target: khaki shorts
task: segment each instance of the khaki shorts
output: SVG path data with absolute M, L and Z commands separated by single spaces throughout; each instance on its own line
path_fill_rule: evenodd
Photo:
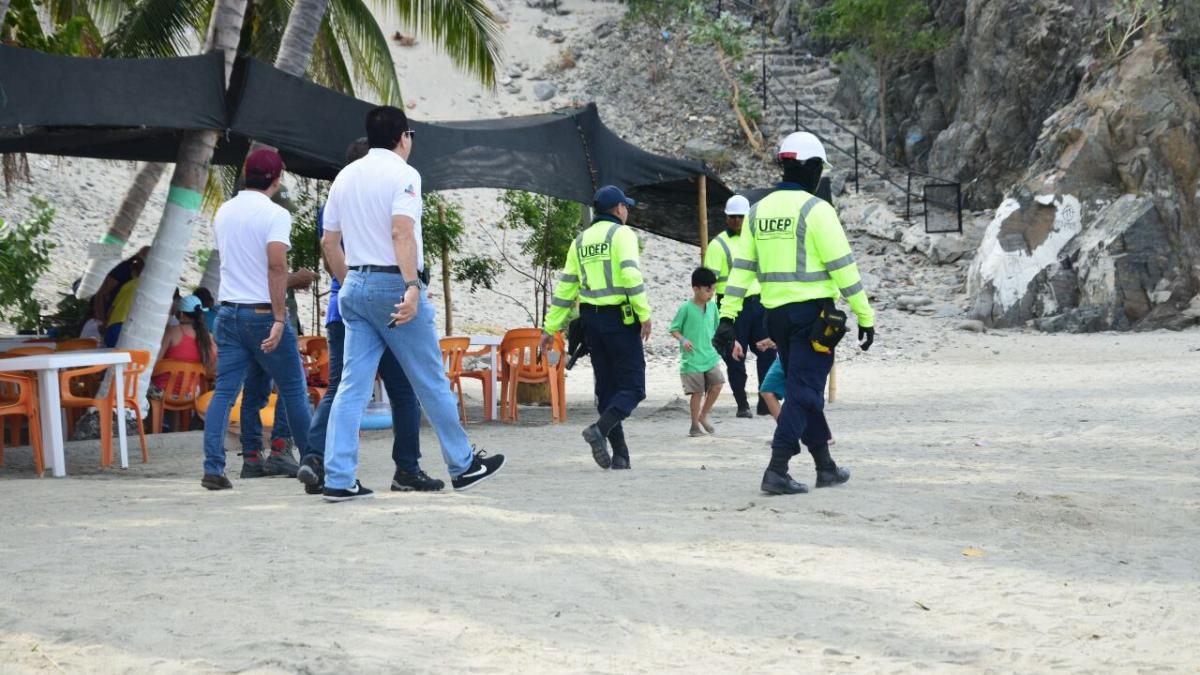
M 725 379 L 718 365 L 707 371 L 702 373 L 698 372 L 681 373 L 681 380 L 685 394 L 705 393 L 712 386 L 725 383 Z

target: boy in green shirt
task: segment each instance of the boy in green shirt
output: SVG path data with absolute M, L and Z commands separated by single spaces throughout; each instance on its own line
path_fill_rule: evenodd
M 717 304 L 712 300 L 715 291 L 716 275 L 712 270 L 701 266 L 692 273 L 693 298 L 681 306 L 670 326 L 670 334 L 680 343 L 681 355 L 680 370 L 684 393 L 690 395 L 691 428 L 689 435 L 695 437 L 716 431 L 709 421 L 709 414 L 718 397 L 725 380 L 719 366 L 720 358 L 712 343 L 719 320 Z

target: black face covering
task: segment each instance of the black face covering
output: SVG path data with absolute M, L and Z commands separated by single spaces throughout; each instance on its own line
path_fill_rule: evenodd
M 815 193 L 820 183 L 824 167 L 823 162 L 819 159 L 813 158 L 802 163 L 795 161 L 783 161 L 783 181 L 798 184 L 806 191 L 810 193 Z

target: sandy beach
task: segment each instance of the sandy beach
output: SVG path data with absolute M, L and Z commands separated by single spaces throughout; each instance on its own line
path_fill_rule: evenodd
M 960 334 L 921 363 L 842 362 L 839 401 L 829 407 L 839 461 L 855 473 L 848 485 L 788 498 L 767 498 L 757 491 L 772 426 L 768 419 L 736 420 L 729 400 L 717 409 L 717 436 L 690 440 L 675 373 L 663 366 L 651 372 L 650 395 L 628 424 L 634 471 L 616 474 L 597 469 L 578 436 L 588 417 L 590 374 L 585 364 L 571 373 L 569 422 L 551 427 L 544 409 L 525 409 L 521 425 L 471 424 L 472 440 L 511 462 L 499 477 L 469 493 L 424 495 L 383 492 L 373 501 L 332 506 L 303 494 L 298 483 L 285 479 L 236 480 L 233 492 L 207 493 L 199 488 L 199 434 L 155 436 L 151 464 L 99 472 L 95 445 L 76 443 L 67 450 L 71 479 L 34 479 L 27 452 L 10 449 L 0 486 L 5 574 L 0 589 L 0 672 L 799 672 L 1195 672 L 1200 656 L 1193 619 L 1200 611 L 1196 388 L 1200 331 L 1138 335 Z M 361 477 L 369 487 L 387 489 L 390 437 L 375 432 L 364 443 Z M 435 440 L 428 428 L 422 435 L 425 469 L 445 477 Z M 808 458 L 796 459 L 793 473 L 812 482 Z

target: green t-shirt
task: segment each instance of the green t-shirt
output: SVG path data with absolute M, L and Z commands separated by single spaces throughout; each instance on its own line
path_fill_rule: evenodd
M 681 305 L 669 328 L 671 332 L 678 331 L 681 335 L 692 343 L 693 349 L 689 352 L 681 348 L 681 357 L 680 372 L 684 373 L 709 371 L 719 363 L 720 358 L 712 343 L 719 320 L 717 302 L 710 300 L 705 308 L 699 307 L 690 300 Z

